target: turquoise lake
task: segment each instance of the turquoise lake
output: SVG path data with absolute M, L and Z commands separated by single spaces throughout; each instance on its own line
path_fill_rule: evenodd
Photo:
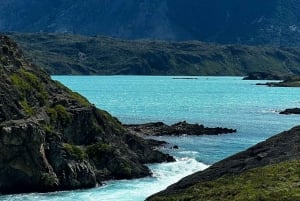
M 112 201 L 141 201 L 150 195 L 163 189 L 187 175 L 205 168 L 217 161 L 247 148 L 271 136 L 294 126 L 300 124 L 300 116 L 294 115 L 281 115 L 277 112 L 290 107 L 300 107 L 300 88 L 273 88 L 255 85 L 258 81 L 245 81 L 240 77 L 195 77 L 199 79 L 176 79 L 172 76 L 53 76 L 52 78 L 61 82 L 73 90 L 81 94 L 98 107 L 107 111 L 124 123 L 142 123 L 160 121 L 170 124 L 185 120 L 191 123 L 197 123 L 213 127 L 219 126 L 238 129 L 236 134 L 213 136 L 203 136 L 159 137 L 157 138 L 179 146 L 178 150 L 163 149 L 176 157 L 177 161 L 173 163 L 149 165 L 155 177 L 139 179 L 107 182 L 105 186 L 86 190 L 40 194 L 35 193 L 18 195 L 2 196 L 0 200 L 45 201 L 69 200 Z

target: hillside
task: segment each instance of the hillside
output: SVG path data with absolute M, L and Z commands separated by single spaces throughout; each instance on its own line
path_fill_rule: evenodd
M 0 75 L 1 79 L 0 86 L 0 194 L 30 192 L 44 192 L 94 187 L 109 179 L 127 179 L 148 176 L 152 175 L 145 163 L 172 161 L 173 158 L 158 151 L 153 150 L 151 143 L 128 133 L 123 127 L 118 120 L 106 112 L 96 108 L 83 97 L 73 92 L 59 83 L 51 80 L 49 76 L 38 67 L 24 59 L 22 52 L 13 41 L 6 36 L 0 34 Z
M 186 177 L 169 187 L 165 190 L 147 199 L 152 201 L 167 200 L 257 200 L 274 200 L 275 196 L 277 200 L 300 200 L 299 181 L 300 171 L 299 173 L 300 149 L 300 128 L 299 126 L 287 131 L 286 131 L 270 138 L 269 139 L 254 146 L 245 151 L 241 152 L 214 164 L 205 170 Z
M 299 15 L 300 2 L 296 0 L 246 0 L 242 1 L 238 0 L 200 0 L 153 0 L 149 1 L 143 0 L 115 0 L 111 1 L 105 0 L 100 1 L 94 0 L 78 1 L 80 0 L 46 0 L 42 1 L 32 0 L 2 0 L 0 3 L 0 31 L 35 32 L 53 32 L 68 33 L 88 35 L 104 35 L 128 39 L 137 39 L 146 38 L 181 41 L 186 40 L 198 40 L 208 42 L 261 45 L 263 44 L 281 46 L 300 46 L 300 13 Z
M 201 75 L 221 75 L 242 76 L 252 72 L 264 72 L 283 75 L 292 75 L 300 73 L 300 48 L 279 48 L 263 46 L 220 45 L 195 41 L 183 42 L 171 42 L 144 40 L 123 40 L 99 36 L 95 37 L 90 37 L 77 35 L 61 34 L 25 34 L 15 33 L 10 35 L 17 41 L 18 41 L 28 57 L 34 62 L 45 68 L 45 70 L 51 74 L 74 74 L 97 75 Z

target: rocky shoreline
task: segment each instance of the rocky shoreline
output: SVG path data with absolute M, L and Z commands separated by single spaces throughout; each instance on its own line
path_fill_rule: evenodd
M 191 135 L 211 135 L 228 134 L 235 133 L 237 129 L 223 128 L 221 127 L 209 128 L 202 125 L 196 124 L 192 124 L 185 122 L 187 121 L 181 121 L 183 122 L 179 122 L 172 125 L 168 125 L 162 122 L 155 122 L 151 123 L 141 124 L 123 125 L 131 133 L 138 136 L 164 136 L 168 135 L 170 136 Z
M 147 140 L 130 133 L 124 128 L 118 120 L 105 111 L 98 109 L 82 96 L 72 91 L 58 82 L 51 80 L 50 76 L 43 71 L 37 66 L 27 61 L 15 42 L 11 40 L 6 36 L 0 34 L 0 75 L 1 79 L 0 86 L 0 194 L 9 194 L 39 192 L 45 192 L 91 188 L 102 184 L 105 180 L 116 179 L 128 179 L 144 177 L 153 175 L 146 164 L 151 163 L 169 162 L 174 161 L 173 157 L 153 148 L 163 143 L 152 140 Z
M 280 163 L 286 161 L 295 161 L 300 160 L 300 125 L 289 130 L 276 135 L 258 144 L 253 146 L 246 150 L 224 159 L 214 164 L 203 171 L 197 172 L 182 179 L 178 182 L 170 186 L 166 189 L 145 199 L 151 201 L 172 200 L 176 200 L 176 195 L 187 192 L 187 189 L 195 185 L 208 181 L 214 181 L 219 178 L 226 176 L 237 176 L 248 170 Z M 289 171 L 294 173 L 299 175 L 299 171 Z M 257 178 L 264 176 L 268 176 L 258 174 Z M 190 197 L 191 190 L 186 194 Z M 190 201 L 195 199 L 186 199 Z M 299 187 L 293 187 L 294 189 Z M 231 180 L 227 182 L 232 182 Z

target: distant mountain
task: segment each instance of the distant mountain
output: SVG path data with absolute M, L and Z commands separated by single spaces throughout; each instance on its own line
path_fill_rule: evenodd
M 296 0 L 196 0 L 89 0 L 82 1 L 76 0 L 0 0 L 0 31 L 37 32 L 63 32 L 90 35 L 94 35 L 98 34 L 111 36 L 128 39 L 139 39 L 144 38 L 174 40 L 180 41 L 185 40 L 199 40 L 209 42 L 246 44 L 266 44 L 286 46 L 300 46 L 300 1 Z
M 11 35 L 20 45 L 27 55 L 33 62 L 38 64 L 51 74 L 69 74 L 102 75 L 206 75 L 217 75 L 222 76 L 226 75 L 237 76 L 242 76 L 252 72 L 263 72 L 274 75 L 300 75 L 300 48 L 281 48 L 266 46 L 222 45 L 194 41 L 186 42 L 172 42 L 145 40 L 123 40 L 100 36 L 96 37 L 90 37 L 77 35 L 63 34 L 47 34 L 43 33 L 35 34 L 24 34 L 16 33 Z

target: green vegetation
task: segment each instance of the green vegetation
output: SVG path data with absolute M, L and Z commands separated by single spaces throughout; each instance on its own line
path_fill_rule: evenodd
M 13 74 L 11 77 L 11 78 L 13 85 L 14 85 L 20 90 L 23 92 L 31 89 L 31 88 L 30 84 L 20 77 L 21 76 L 17 74 Z
M 84 97 L 79 94 L 80 93 L 74 92 L 68 88 L 58 81 L 55 81 L 56 85 L 60 88 L 66 91 L 67 91 L 70 96 L 70 98 L 71 98 L 77 101 L 83 106 L 89 106 L 90 104 L 88 100 Z
M 71 144 L 65 143 L 63 143 L 63 146 L 67 153 L 73 158 L 77 160 L 84 160 L 86 157 L 86 155 L 84 151 L 79 147 Z
M 113 149 L 111 145 L 102 143 L 96 143 L 98 144 L 94 144 L 86 147 L 86 152 L 90 158 L 102 158 L 100 157 L 104 154 L 108 154 L 113 153 Z
M 16 44 L 6 36 L 0 35 L 0 58 L 7 58 L 7 65 L 0 62 L 0 90 L 1 98 L 0 117 L 2 125 L 1 135 L 6 139 L 0 141 L 0 163 L 3 171 L 0 175 L 0 188 L 1 194 L 37 192 L 47 192 L 57 190 L 69 190 L 94 187 L 97 183 L 109 179 L 127 179 L 145 176 L 150 176 L 150 171 L 143 163 L 164 161 L 163 154 L 159 155 L 157 151 L 153 152 L 149 144 L 140 139 L 138 147 L 131 147 L 128 142 L 127 135 L 119 122 L 105 111 L 99 110 L 80 95 L 71 91 L 57 82 L 51 80 L 49 76 L 37 66 L 26 60 Z M 1 48 L 6 44 L 9 48 L 8 55 L 4 55 Z M 147 152 L 143 155 L 135 154 L 142 152 Z M 11 168 L 12 165 L 18 168 Z M 14 135 L 10 134 L 12 130 Z
M 71 98 L 75 99 L 76 100 L 83 106 L 89 106 L 90 104 L 88 100 L 84 97 L 79 94 L 79 93 L 71 91 L 70 94 Z
M 20 103 L 22 107 L 22 108 L 26 115 L 27 114 L 29 116 L 33 115 L 35 113 L 34 109 L 30 106 L 26 100 L 22 100 Z
M 130 177 L 131 174 L 132 176 L 132 169 L 130 165 L 128 163 L 124 162 L 125 163 L 121 163 L 120 166 L 119 173 L 120 175 L 124 175 L 126 177 Z
M 56 106 L 49 108 L 48 107 L 46 111 L 49 116 L 52 123 L 56 122 L 60 122 L 64 125 L 65 125 L 71 122 L 71 114 L 67 111 L 65 107 L 59 104 L 58 105 L 54 105 Z
M 41 185 L 49 187 L 54 187 L 58 185 L 58 179 L 52 174 L 46 173 L 42 173 L 41 176 L 41 180 L 40 178 L 41 182 L 40 181 Z
M 113 127 L 117 133 L 123 133 L 124 129 L 124 127 L 123 127 L 121 122 L 115 117 L 114 117 L 107 112 L 103 110 L 97 109 L 97 113 L 98 113 L 100 119 L 103 119 L 106 123 L 107 121 L 107 125 L 105 126 L 112 127 Z
M 253 46 L 239 45 L 220 45 L 200 42 L 196 41 L 182 42 L 171 42 L 144 40 L 131 40 L 129 41 L 98 36 L 92 37 L 63 34 L 47 34 L 43 33 L 31 34 L 21 34 L 15 33 L 10 35 L 17 40 L 25 51 L 27 55 L 33 62 L 38 64 L 51 74 L 63 74 L 110 75 L 122 74 L 127 75 L 220 75 L 244 76 L 251 72 L 265 72 L 277 74 L 283 74 L 296 75 L 300 74 L 300 48 L 293 48 L 262 46 L 257 47 Z
M 233 200 L 238 201 L 260 201 L 258 200 L 269 201 L 280 200 L 291 201 L 300 200 L 300 159 L 295 161 L 284 162 L 274 165 L 270 165 L 263 167 L 249 170 L 239 175 L 228 176 L 224 176 L 215 180 L 205 182 L 201 182 L 175 194 L 153 198 L 150 200 L 163 201 L 216 201 L 229 201 Z
M 20 94 L 20 95 L 24 100 L 28 97 L 30 97 L 34 92 L 39 103 L 41 105 L 45 105 L 49 96 L 47 90 L 46 92 L 45 86 L 38 77 L 34 74 L 22 68 L 15 73 L 10 76 L 10 78 L 12 83 L 17 89 Z

